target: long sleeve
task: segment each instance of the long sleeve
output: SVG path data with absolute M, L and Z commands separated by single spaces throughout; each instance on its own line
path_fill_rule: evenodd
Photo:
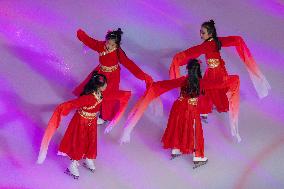
M 87 96 L 82 96 L 78 98 L 61 104 L 57 106 L 50 120 L 49 121 L 42 140 L 39 154 L 38 158 L 37 163 L 41 164 L 45 160 L 49 144 L 49 143 L 57 128 L 58 128 L 61 121 L 62 116 L 68 115 L 72 109 L 74 109 L 85 106 L 94 104 L 96 102 L 95 98 L 90 98 L 90 97 L 86 95 Z
M 179 67 L 185 65 L 189 59 L 197 58 L 201 55 L 206 53 L 208 43 L 202 43 L 202 44 L 189 48 L 183 51 L 176 54 L 173 59 L 171 64 L 169 74 L 170 74 L 170 78 L 172 79 L 180 77 L 180 71 Z
M 125 67 L 137 78 L 141 80 L 145 80 L 147 84 L 147 82 L 152 82 L 152 77 L 145 73 L 131 60 L 126 56 L 125 52 L 121 49 L 119 49 L 119 60 L 121 64 Z
M 186 78 L 187 77 L 182 77 L 180 78 L 171 80 L 167 80 L 155 82 L 151 85 L 140 99 L 139 99 L 130 112 L 126 122 L 126 124 L 121 141 L 122 143 L 131 141 L 130 140 L 130 135 L 133 129 L 141 117 L 148 106 L 154 99 L 168 91 L 178 87 L 181 87 L 184 82 L 185 82 Z
M 235 47 L 239 45 L 241 40 L 242 42 L 243 40 L 241 36 L 228 36 L 226 37 L 220 37 L 218 38 L 220 41 L 222 45 L 222 47 L 228 47 L 235 46 Z
M 138 101 L 134 106 L 130 112 L 128 118 L 127 118 L 125 127 L 121 141 L 122 143 L 131 141 L 130 140 L 130 136 L 133 129 L 134 128 L 148 106 L 154 99 L 163 94 L 175 88 L 182 87 L 188 78 L 188 77 L 183 76 L 181 77 L 176 79 L 166 80 L 155 82 L 152 85 L 144 94 Z M 228 86 L 232 86 L 235 82 L 236 81 L 230 78 L 230 80 L 226 81 L 221 85 L 213 82 L 206 82 L 202 80 L 200 82 L 200 88 L 203 89 L 227 88 Z
M 257 92 L 259 97 L 262 98 L 268 95 L 268 92 L 271 88 L 268 82 L 265 77 L 260 70 L 255 61 L 249 49 L 243 39 L 239 36 L 230 36 L 228 37 L 220 37 L 219 40 L 220 40 L 223 47 L 225 47 L 234 46 L 236 49 L 240 58 L 241 58 L 244 63 L 252 81 Z
M 94 50 L 98 52 L 103 45 L 104 42 L 100 41 L 97 40 L 92 38 L 86 34 L 83 30 L 79 29 L 77 32 L 77 38 L 87 46 Z
M 72 110 L 77 109 L 81 107 L 92 105 L 96 102 L 95 98 L 91 98 L 87 95 L 83 95 L 85 96 L 80 96 L 79 98 L 68 101 L 63 103 L 59 105 L 56 109 L 59 109 L 62 113 L 63 116 L 65 116 L 69 114 Z

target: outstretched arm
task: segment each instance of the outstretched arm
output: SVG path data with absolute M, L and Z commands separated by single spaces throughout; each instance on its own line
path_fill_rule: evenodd
M 154 99 L 168 91 L 178 87 L 181 87 L 182 85 L 185 81 L 187 77 L 182 77 L 180 78 L 171 80 L 167 80 L 155 82 L 148 89 L 140 99 L 139 99 L 130 112 L 126 121 L 126 125 L 121 140 L 122 143 L 131 141 L 130 140 L 130 135 L 133 129 L 141 117 L 148 106 Z
M 187 60 L 199 57 L 201 55 L 206 53 L 208 47 L 208 43 L 202 43 L 202 44 L 192 47 L 184 51 L 177 53 L 174 57 L 171 64 L 169 72 L 171 80 L 172 79 L 181 77 L 180 76 L 180 71 L 179 67 L 185 65 L 187 62 Z
M 243 39 L 239 36 L 231 36 L 227 37 L 220 37 L 219 39 L 221 42 L 222 46 L 226 47 L 233 46 L 235 47 L 237 51 L 240 58 L 241 58 L 245 65 L 247 70 L 248 71 L 252 81 L 257 92 L 259 97 L 262 98 L 268 95 L 268 92 L 271 88 L 268 82 L 265 77 L 260 70 L 255 61 L 249 49 Z
M 77 32 L 77 38 L 87 46 L 94 50 L 98 52 L 102 47 L 104 44 L 104 42 L 103 41 L 99 41 L 90 37 L 90 36 L 85 33 L 87 32 L 85 32 L 81 29 L 80 28 Z
M 120 63 L 124 66 L 137 78 L 146 82 L 147 87 L 148 87 L 152 84 L 153 80 L 151 76 L 142 71 L 132 60 L 130 60 L 122 49 L 119 49 L 118 52 L 119 59 Z
M 46 129 L 41 143 L 40 150 L 38 158 L 37 163 L 41 164 L 45 160 L 49 144 L 50 141 L 61 121 L 61 117 L 69 114 L 71 110 L 77 108 L 89 105 L 96 103 L 96 102 L 95 98 L 91 98 L 88 96 L 82 96 L 78 98 L 61 104 L 57 106 L 50 120 Z

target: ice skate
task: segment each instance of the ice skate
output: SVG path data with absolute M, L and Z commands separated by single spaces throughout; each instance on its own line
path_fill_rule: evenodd
M 170 160 L 172 160 L 182 155 L 182 154 L 179 149 L 172 149 L 171 157 Z
M 200 158 L 202 157 L 193 157 L 193 162 L 194 164 L 193 169 L 195 169 L 206 164 L 208 162 L 208 158 L 206 157 Z
M 171 156 L 170 160 L 172 160 L 182 155 L 180 154 L 171 154 Z
M 74 179 L 78 179 L 79 177 L 79 172 L 78 168 L 79 164 L 78 161 L 74 161 L 76 160 L 72 161 L 68 168 L 66 169 L 65 173 L 69 175 L 70 177 L 71 175 Z
M 89 170 L 90 171 L 94 173 L 95 171 L 95 166 L 94 161 L 95 160 L 86 158 L 84 164 L 83 162 L 83 166 Z

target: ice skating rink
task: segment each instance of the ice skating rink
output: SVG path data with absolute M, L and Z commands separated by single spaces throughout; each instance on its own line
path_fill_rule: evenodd
M 0 0 L 0 189 L 29 189 L 153 189 L 284 189 L 284 45 L 283 41 L 284 27 L 284 0 L 244 0 L 238 1 L 228 0 L 154 0 L 36 0 Z M 98 54 L 82 45 L 76 38 L 76 30 L 80 27 L 93 37 L 103 40 L 107 30 L 121 28 L 124 32 L 122 40 L 122 47 L 130 58 L 155 80 L 169 79 L 168 70 L 174 54 L 191 46 L 201 43 L 199 33 L 201 22 L 214 18 L 219 36 L 239 35 L 244 38 L 256 61 L 272 87 L 269 96 L 263 99 L 258 98 L 248 74 L 234 48 L 225 48 L 221 51 L 229 73 L 239 75 L 241 79 L 241 96 L 239 126 L 242 142 L 238 143 L 231 137 L 228 118 L 228 114 L 219 114 L 215 112 L 209 116 L 209 123 L 203 125 L 205 144 L 205 153 L 209 160 L 208 164 L 193 171 L 192 156 L 187 155 L 174 160 L 169 160 L 170 151 L 162 149 L 160 141 L 167 122 L 170 107 L 179 94 L 175 90 L 161 96 L 165 112 L 160 116 L 154 116 L 149 107 L 134 130 L 131 144 L 119 145 L 118 141 L 125 123 L 126 114 L 109 136 L 104 134 L 105 125 L 99 126 L 98 133 L 98 156 L 96 160 L 96 171 L 93 175 L 81 166 L 79 180 L 75 180 L 63 173 L 69 163 L 69 159 L 56 155 L 58 146 L 72 115 L 64 118 L 50 145 L 46 161 L 41 166 L 36 163 L 40 142 L 48 121 L 56 105 L 64 101 L 74 98 L 71 92 L 74 88 L 98 63 Z M 127 109 L 127 113 L 145 89 L 144 83 L 138 80 L 122 66 L 121 89 L 132 90 L 132 97 Z

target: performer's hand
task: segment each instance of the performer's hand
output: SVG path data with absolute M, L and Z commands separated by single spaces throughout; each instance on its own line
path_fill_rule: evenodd
M 106 134 L 110 133 L 113 128 L 112 126 L 107 126 L 105 129 L 104 133 Z
M 78 36 L 83 33 L 85 32 L 81 29 L 78 29 L 77 32 L 77 36 Z
M 84 31 L 82 29 L 78 29 L 77 32 L 77 38 L 80 40 L 82 40 L 83 36 L 86 35 Z
M 121 138 L 120 139 L 120 144 L 122 145 L 123 144 L 130 143 L 130 132 L 125 129 Z

